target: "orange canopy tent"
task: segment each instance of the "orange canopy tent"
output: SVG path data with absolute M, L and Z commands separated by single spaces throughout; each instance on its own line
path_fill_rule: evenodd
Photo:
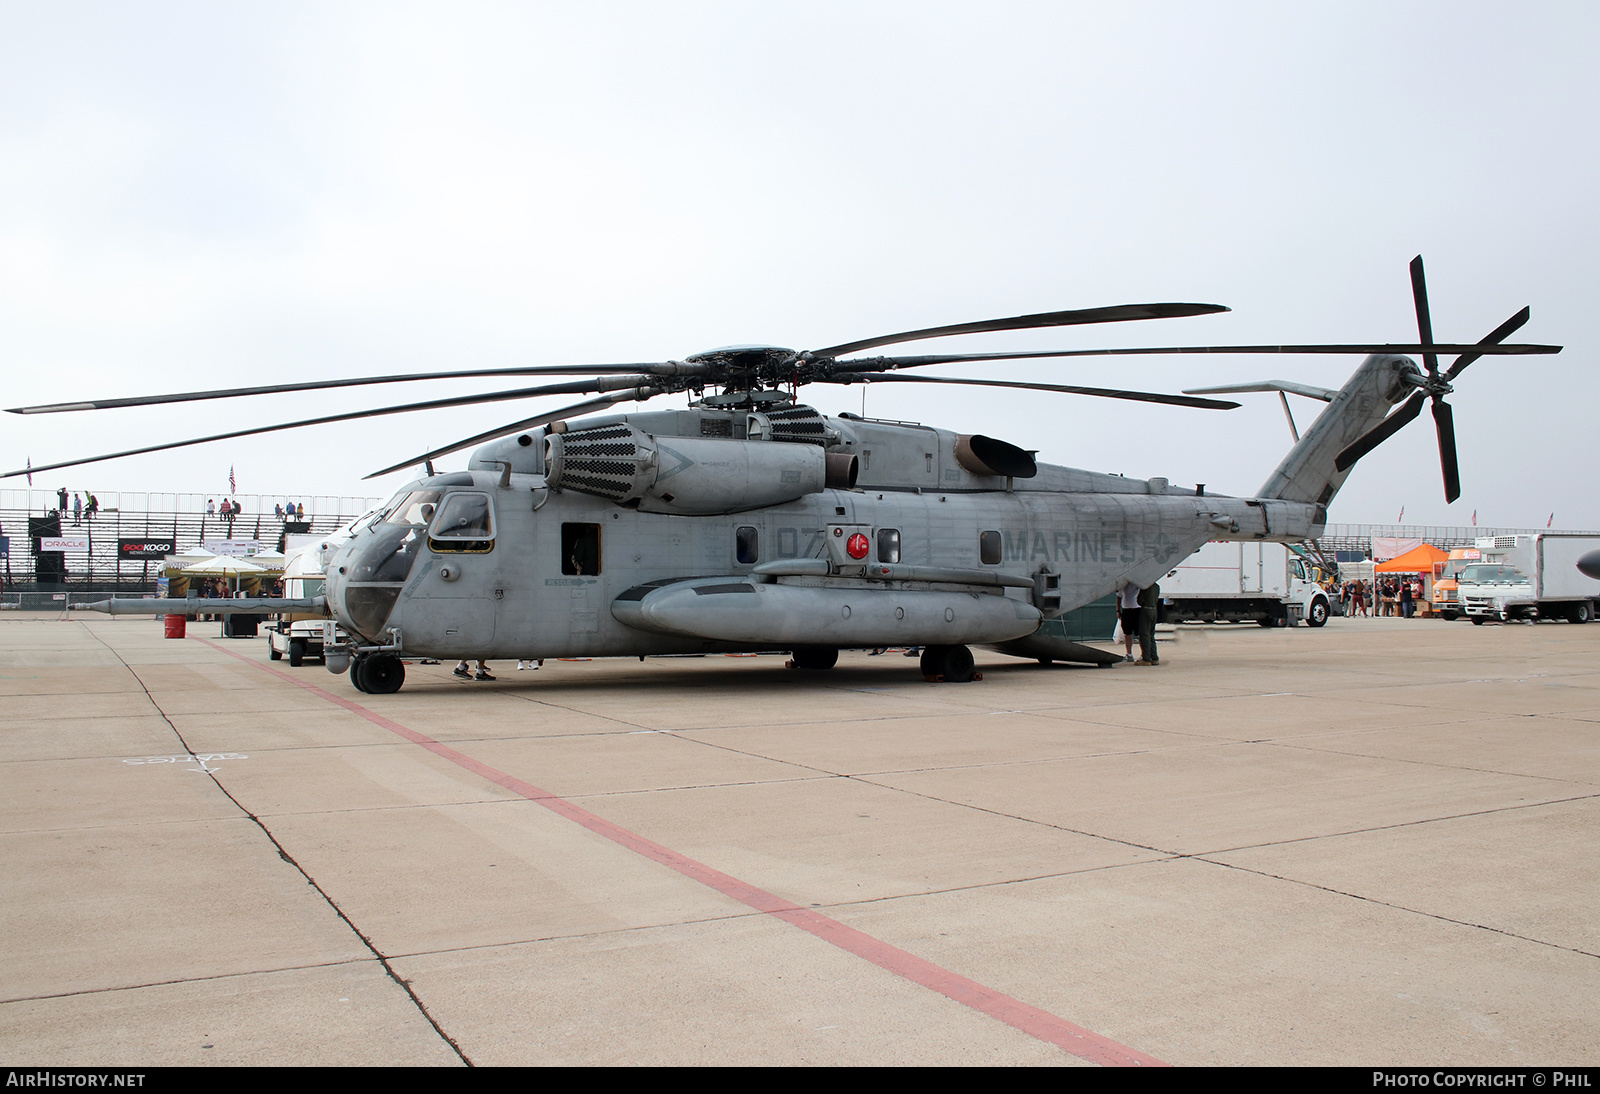
M 1449 553 L 1424 543 L 1418 547 L 1395 558 L 1375 566 L 1375 573 L 1419 573 L 1432 575 L 1435 562 L 1448 561 Z

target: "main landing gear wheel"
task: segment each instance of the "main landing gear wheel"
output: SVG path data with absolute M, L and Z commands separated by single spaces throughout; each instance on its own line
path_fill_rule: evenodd
M 291 667 L 300 667 L 303 663 L 307 644 L 305 639 L 297 638 L 290 640 L 288 654 Z
M 363 683 L 363 674 L 362 667 L 366 657 L 356 656 L 351 659 L 348 671 L 349 678 L 352 684 L 358 691 L 365 692 L 366 688 Z
M 800 669 L 818 671 L 831 669 L 836 665 L 839 653 L 838 649 L 833 647 L 800 647 L 792 651 L 791 667 Z
M 925 678 L 936 681 L 956 683 L 970 682 L 978 677 L 974 670 L 975 662 L 971 651 L 965 645 L 927 646 L 921 656 L 921 669 Z
M 403 663 L 399 658 L 389 654 L 375 654 L 352 664 L 352 678 L 361 691 L 371 694 L 392 694 L 401 689 L 405 674 Z

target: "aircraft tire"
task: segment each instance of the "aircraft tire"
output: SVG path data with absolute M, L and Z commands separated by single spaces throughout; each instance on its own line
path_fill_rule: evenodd
M 363 681 L 364 674 L 363 669 L 365 657 L 353 657 L 350 663 L 348 674 L 352 684 L 358 691 L 365 693 L 367 689 Z
M 1323 597 L 1315 597 L 1307 617 L 1307 622 L 1310 627 L 1317 628 L 1325 625 L 1329 616 L 1329 604 Z
M 404 681 L 405 672 L 403 662 L 398 658 L 388 654 L 376 654 L 364 659 L 361 668 L 360 682 L 362 690 L 370 694 L 392 694 L 399 691 Z
M 288 655 L 289 662 L 292 667 L 301 667 L 304 661 L 306 643 L 304 639 L 290 639 Z
M 921 660 L 921 666 L 924 677 L 951 683 L 963 683 L 973 681 L 975 674 L 975 661 L 969 648 L 963 645 L 931 646 L 925 648 Z
M 832 668 L 837 664 L 839 652 L 836 647 L 798 647 L 792 651 L 792 667 L 813 671 L 824 671 Z

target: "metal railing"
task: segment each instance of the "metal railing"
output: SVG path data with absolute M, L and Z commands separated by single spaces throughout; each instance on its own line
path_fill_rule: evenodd
M 1508 535 L 1554 533 L 1600 535 L 1598 531 L 1544 528 L 1506 528 L 1486 526 L 1435 526 L 1388 524 L 1329 524 L 1317 543 L 1323 552 L 1369 552 L 1374 537 L 1396 539 L 1418 539 L 1442 550 L 1471 547 L 1479 537 Z
M 243 517 L 274 516 L 274 506 L 303 505 L 307 517 L 341 517 L 346 521 L 374 508 L 383 499 L 324 495 L 236 495 L 165 492 L 106 491 L 97 495 L 101 513 L 124 512 L 147 514 L 204 515 L 209 502 L 215 507 L 226 497 L 240 505 Z M 0 511 L 19 511 L 36 517 L 61 508 L 57 489 L 0 489 Z M 71 520 L 73 492 L 69 490 L 63 516 Z M 78 490 L 77 495 L 87 507 L 88 494 Z
M 308 505 L 306 520 L 290 522 L 272 515 L 246 512 L 232 520 L 199 512 L 103 510 L 96 516 L 73 523 L 70 513 L 60 520 L 60 536 L 86 539 L 86 549 L 57 552 L 64 567 L 57 580 L 41 574 L 29 523 L 42 515 L 35 511 L 0 508 L 0 535 L 7 539 L 7 551 L 0 561 L 5 594 L 111 591 L 122 593 L 152 591 L 161 572 L 162 559 L 123 558 L 118 543 L 119 539 L 172 540 L 174 553 L 195 549 L 209 541 L 251 539 L 260 541 L 264 549 L 276 549 L 284 533 L 328 534 L 366 510 L 313 515 Z

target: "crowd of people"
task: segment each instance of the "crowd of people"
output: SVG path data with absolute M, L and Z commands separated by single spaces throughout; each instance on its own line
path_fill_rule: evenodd
M 1393 604 L 1401 617 L 1411 618 L 1415 617 L 1417 603 L 1424 600 L 1424 590 L 1420 576 L 1397 576 L 1378 578 L 1376 582 L 1364 580 L 1351 580 L 1329 589 L 1330 595 L 1336 595 L 1343 606 L 1343 614 L 1347 617 L 1370 617 L 1377 608 L 1381 614 L 1383 604 Z
M 206 501 L 206 516 L 219 516 L 226 520 L 237 519 L 242 512 L 242 507 L 237 500 L 224 497 L 219 506 L 214 498 Z M 275 518 L 279 520 L 302 520 L 306 517 L 304 504 L 286 501 L 274 504 Z

